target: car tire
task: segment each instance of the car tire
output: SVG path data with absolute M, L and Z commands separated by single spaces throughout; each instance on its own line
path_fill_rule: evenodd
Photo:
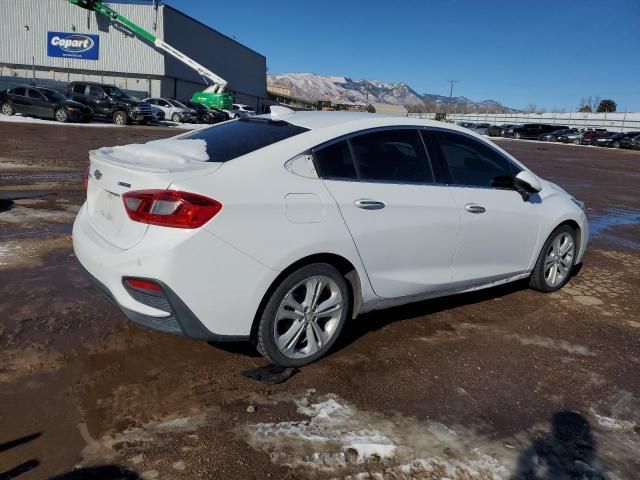
M 515 139 L 521 139 L 521 134 L 519 133 L 515 133 L 514 136 Z
M 176 123 L 180 123 L 181 119 L 181 118 L 180 114 L 176 113 L 175 113 L 171 115 L 171 120 Z
M 67 111 L 63 108 L 58 108 L 54 113 L 55 118 L 57 122 L 65 123 L 69 120 L 69 116 Z
M 119 110 L 113 113 L 113 123 L 117 125 L 127 125 L 129 122 L 128 116 L 126 112 L 122 110 Z
M 0 110 L 4 115 L 11 116 L 15 114 L 15 110 L 10 102 L 5 102 L 1 104 Z
M 618 141 L 614 141 L 612 145 L 613 148 L 620 148 L 620 142 Z
M 300 367 L 311 363 L 325 355 L 332 347 L 339 335 L 350 313 L 351 299 L 350 291 L 345 278 L 334 266 L 324 263 L 316 263 L 301 268 L 291 273 L 270 293 L 260 316 L 256 340 L 258 351 L 274 364 L 283 367 Z M 325 314 L 315 309 L 325 304 Z M 314 293 L 310 288 L 318 286 L 320 291 Z
M 235 119 L 239 119 L 241 117 L 237 114 L 235 114 L 233 118 Z
M 581 141 L 580 143 L 580 139 L 575 139 L 571 142 L 575 145 L 580 145 Z
M 540 253 L 530 279 L 530 287 L 538 291 L 546 293 L 556 291 L 563 287 L 569 280 L 571 276 L 575 262 L 578 244 L 576 238 L 576 231 L 568 225 L 561 225 L 553 231 L 545 243 Z

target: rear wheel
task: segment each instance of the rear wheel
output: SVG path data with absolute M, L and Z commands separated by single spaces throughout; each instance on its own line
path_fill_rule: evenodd
M 579 145 L 580 143 L 580 139 L 575 139 L 571 142 L 575 145 Z
M 59 122 L 60 122 L 64 123 L 68 121 L 68 113 L 64 108 L 60 108 L 55 111 L 55 119 Z
M 1 110 L 4 115 L 11 116 L 15 114 L 15 111 L 11 103 L 8 102 L 4 102 L 1 107 Z
M 113 123 L 117 125 L 127 125 L 129 120 L 128 119 L 127 113 L 125 111 L 119 110 L 120 111 L 116 111 L 113 115 Z
M 614 141 L 612 145 L 614 149 L 615 148 L 620 148 L 620 142 L 618 141 Z
M 541 251 L 531 276 L 530 285 L 533 289 L 543 292 L 552 292 L 561 288 L 567 283 L 570 278 L 574 264 L 576 253 L 576 233 L 569 225 L 562 225 L 554 230 L 545 243 Z
M 514 136 L 515 139 L 521 139 L 521 134 L 519 133 L 515 133 Z
M 350 293 L 344 276 L 333 266 L 325 263 L 318 263 L 303 267 L 286 277 L 270 296 L 260 318 L 257 339 L 259 351 L 274 364 L 284 367 L 299 367 L 310 363 L 325 355 L 333 345 L 341 332 L 350 310 Z

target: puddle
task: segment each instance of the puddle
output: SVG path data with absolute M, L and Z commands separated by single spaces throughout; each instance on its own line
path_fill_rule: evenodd
M 640 209 L 636 209 L 622 206 L 624 207 L 614 207 L 606 209 L 604 214 L 590 216 L 589 221 L 590 233 L 592 237 L 610 240 L 625 247 L 635 249 L 640 249 L 640 242 L 617 237 L 610 230 L 615 227 L 634 225 L 640 224 Z

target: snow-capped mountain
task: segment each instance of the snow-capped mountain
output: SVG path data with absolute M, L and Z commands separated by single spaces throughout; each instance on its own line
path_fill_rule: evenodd
M 328 100 L 338 103 L 356 104 L 379 103 L 413 106 L 421 106 L 426 103 L 449 104 L 449 97 L 430 94 L 420 94 L 403 82 L 395 83 L 382 82 L 373 80 L 355 80 L 342 76 L 324 76 L 311 73 L 285 73 L 281 74 L 268 74 L 267 84 L 288 88 L 292 96 L 314 101 L 321 100 Z M 453 97 L 450 102 L 457 105 L 477 106 L 482 109 L 489 108 L 498 108 L 509 110 L 494 100 L 487 100 L 480 102 L 474 102 L 464 97 Z

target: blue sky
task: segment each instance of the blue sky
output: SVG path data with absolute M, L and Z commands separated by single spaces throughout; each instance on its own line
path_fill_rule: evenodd
M 403 81 L 420 93 L 449 94 L 448 79 L 458 79 L 453 95 L 463 95 L 473 100 L 495 99 L 508 106 L 522 108 L 532 102 L 541 108 L 575 108 L 582 97 L 595 96 L 615 99 L 619 110 L 640 111 L 640 0 L 521 0 L 359 1 L 262 1 L 213 2 L 198 0 L 168 0 L 170 4 L 265 55 L 270 73 L 305 72 L 389 81 Z

